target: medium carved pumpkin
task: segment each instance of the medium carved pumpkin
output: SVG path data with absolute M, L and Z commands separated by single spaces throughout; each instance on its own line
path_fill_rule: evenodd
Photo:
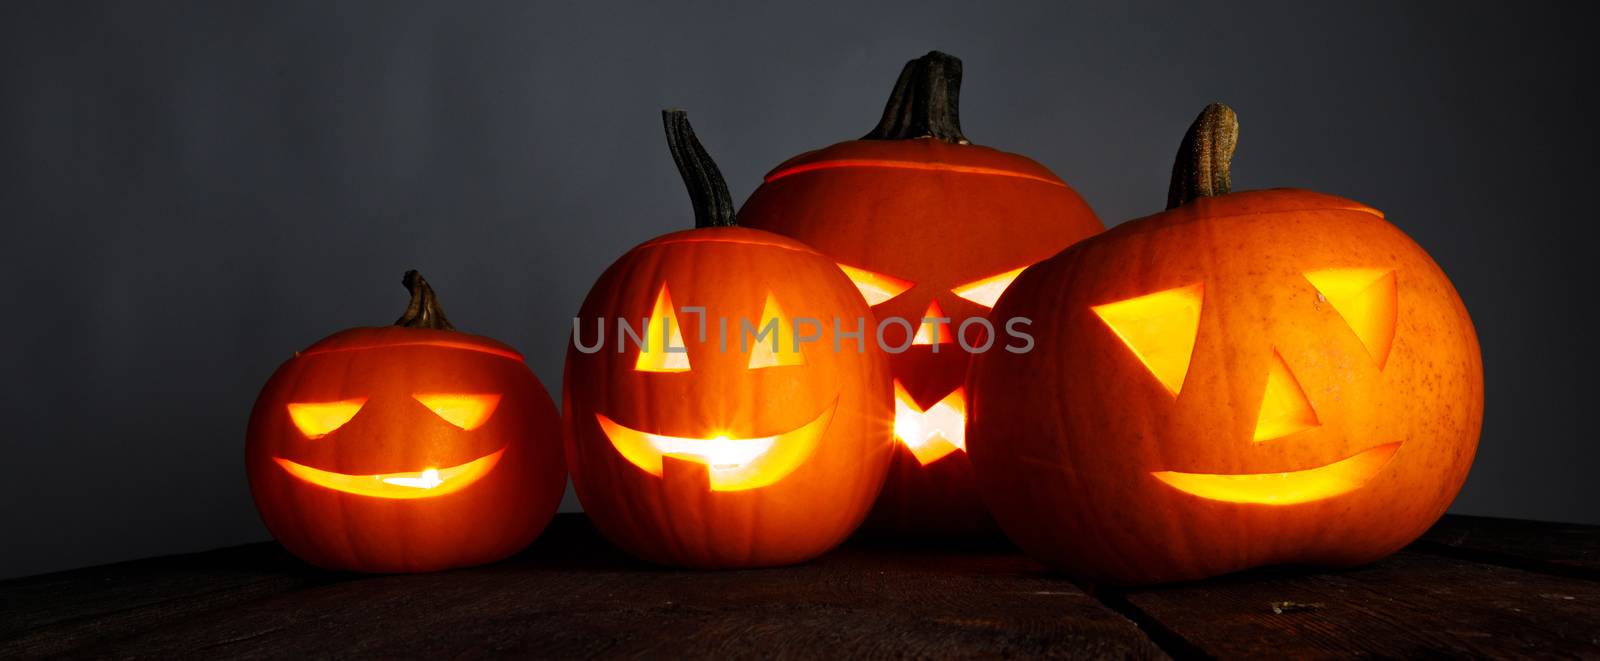
M 884 344 L 892 350 L 910 344 L 903 352 L 889 355 L 895 386 L 897 449 L 895 461 L 869 525 L 882 531 L 910 534 L 972 534 L 994 529 L 976 494 L 965 450 L 966 375 L 971 352 L 1006 330 L 999 319 L 991 331 L 967 320 L 985 321 L 990 307 L 1022 269 L 1103 228 L 1083 199 L 1048 169 L 1026 157 L 971 144 L 962 133 L 957 111 L 962 68 L 960 59 L 934 51 L 905 65 L 877 128 L 864 137 L 800 155 L 774 168 L 740 211 L 738 222 L 796 238 L 835 259 L 857 284 L 881 321 L 894 317 L 910 321 L 907 326 L 884 324 Z M 964 344 L 955 337 L 965 323 Z M 1002 337 L 989 350 L 999 350 L 1006 340 Z
M 705 568 L 769 566 L 800 562 L 832 548 L 860 524 L 880 488 L 890 456 L 890 387 L 885 360 L 871 340 L 872 315 L 852 284 L 828 258 L 789 238 L 733 225 L 733 207 L 719 172 L 696 139 L 682 110 L 664 112 L 669 144 L 696 206 L 697 228 L 661 236 L 632 249 L 604 272 L 581 307 L 567 357 L 563 403 L 569 465 L 580 501 L 599 531 L 624 550 L 655 563 Z M 864 337 L 840 338 L 838 331 L 854 332 L 862 323 L 869 329 Z
M 330 336 L 297 353 L 277 370 L 260 393 L 247 432 L 246 459 L 252 494 L 266 527 L 288 550 L 310 563 L 327 568 L 374 572 L 418 572 L 481 564 L 505 557 L 528 545 L 553 517 L 565 486 L 558 417 L 552 400 L 514 349 L 494 340 L 453 330 L 425 280 L 413 270 L 403 278 L 413 297 L 405 314 L 391 327 L 349 329 Z
M 1028 270 L 996 306 L 996 315 L 1032 317 L 1038 348 L 1029 354 L 989 353 L 974 361 L 969 449 L 986 499 L 1004 530 L 1032 557 L 1092 581 L 1133 584 L 1188 580 L 1274 563 L 1345 566 L 1374 561 L 1413 541 L 1444 512 L 1467 476 L 1480 431 L 1483 401 L 1482 364 L 1473 326 L 1452 284 L 1424 251 L 1373 208 L 1331 195 L 1288 189 L 1230 193 L 1228 164 L 1238 131 L 1232 110 L 1212 105 L 1196 120 L 1179 153 L 1168 211 L 1122 224 Z

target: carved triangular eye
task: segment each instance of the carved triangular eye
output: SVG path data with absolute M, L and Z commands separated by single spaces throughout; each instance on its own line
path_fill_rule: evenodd
M 892 299 L 910 289 L 915 284 L 909 281 L 859 268 L 838 264 L 839 267 L 859 290 L 869 306 L 875 306 Z
M 493 394 L 423 393 L 417 393 L 412 397 L 450 424 L 467 431 L 475 429 L 485 423 L 493 414 L 501 399 L 501 395 Z
M 1094 306 L 1093 310 L 1129 348 L 1141 362 L 1174 397 L 1180 391 L 1190 363 L 1197 334 L 1203 294 L 1203 282 L 1162 291 L 1126 300 Z
M 652 372 L 683 372 L 691 369 L 675 310 L 667 286 L 663 283 L 654 304 L 645 333 L 645 344 L 641 347 L 635 366 L 636 370 Z
M 783 311 L 773 296 L 769 293 L 765 301 L 760 323 L 755 330 L 756 335 L 762 333 L 765 328 L 772 327 L 771 335 L 759 340 L 752 339 L 748 369 L 754 369 L 781 366 L 804 365 L 806 360 L 796 346 L 793 335 L 796 331 L 791 320 Z
M 1307 272 L 1303 275 L 1346 322 L 1360 340 L 1380 369 L 1384 367 L 1391 348 L 1396 329 L 1397 315 L 1397 289 L 1395 271 L 1388 269 L 1364 268 L 1336 268 Z
M 1010 271 L 965 284 L 952 289 L 952 293 L 962 298 L 987 308 L 992 308 L 999 298 L 1026 267 L 1021 267 Z
M 1254 441 L 1261 442 L 1279 438 L 1320 424 L 1305 394 L 1280 354 L 1274 350 L 1259 411 L 1257 424 L 1253 436 Z
M 357 414 L 368 399 L 363 397 L 331 402 L 305 403 L 288 403 L 287 410 L 293 423 L 308 439 L 319 439 L 343 426 Z

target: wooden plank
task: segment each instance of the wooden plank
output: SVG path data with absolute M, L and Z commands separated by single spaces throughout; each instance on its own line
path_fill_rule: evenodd
M 1437 524 L 1412 548 L 1419 551 L 1448 554 L 1458 557 L 1550 573 L 1600 580 L 1600 526 L 1538 522 L 1487 517 L 1448 515 Z
M 78 646 L 113 639 L 155 626 L 170 618 L 181 618 L 284 592 L 335 580 L 337 575 L 309 568 L 293 558 L 273 542 L 220 549 L 216 551 L 141 560 L 12 580 L 0 583 L 0 657 L 41 655 L 59 653 Z
M 1124 612 L 1137 621 L 1158 623 L 1157 639 L 1167 636 L 1203 653 L 1221 657 L 1254 656 L 1305 658 L 1368 655 L 1391 658 L 1481 656 L 1600 656 L 1600 583 L 1428 554 L 1403 552 L 1371 566 L 1343 571 L 1296 571 L 1283 569 L 1249 572 L 1206 582 L 1108 595 L 1111 602 L 1124 601 Z
M 688 572 L 642 566 L 609 547 L 580 517 L 562 517 L 532 550 L 506 562 L 476 569 L 408 576 L 343 577 L 194 610 L 169 599 L 139 604 L 136 628 L 101 629 L 98 617 L 60 620 L 0 647 L 0 656 L 37 654 L 262 657 L 315 656 L 460 656 L 464 655 L 768 657 L 781 652 L 820 656 L 1020 656 L 1160 658 L 1161 653 L 1136 626 L 1063 580 L 1049 576 L 1014 552 L 999 550 L 929 551 L 855 544 L 808 564 L 790 568 L 725 572 Z

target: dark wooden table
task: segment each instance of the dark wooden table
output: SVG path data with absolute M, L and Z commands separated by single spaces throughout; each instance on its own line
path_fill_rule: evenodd
M 672 571 L 640 565 L 607 546 L 581 515 L 562 515 L 528 552 L 493 566 L 423 575 L 363 576 L 310 570 L 271 542 L 0 582 L 0 658 L 50 656 L 330 657 L 627 656 L 664 657 L 936 657 L 1389 656 L 1600 657 L 1600 528 L 1451 515 L 1410 548 L 1370 567 L 1340 571 L 1266 569 L 1200 583 L 1130 591 L 1086 590 L 1041 568 L 1001 544 L 940 551 L 856 541 L 809 564 L 790 568 L 725 572 Z

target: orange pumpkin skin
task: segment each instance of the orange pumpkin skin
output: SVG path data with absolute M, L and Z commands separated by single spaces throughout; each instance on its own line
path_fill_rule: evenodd
M 594 524 L 608 539 L 633 555 L 658 564 L 703 568 L 776 566 L 805 561 L 833 548 L 859 525 L 879 490 L 890 456 L 888 367 L 867 334 L 864 352 L 855 351 L 857 340 L 841 339 L 842 351 L 834 352 L 832 318 L 839 317 L 842 330 L 852 331 L 861 317 L 870 328 L 873 318 L 854 287 L 830 260 L 791 239 L 740 227 L 710 227 L 673 233 L 638 246 L 614 263 L 591 289 L 578 317 L 585 344 L 593 345 L 596 323 L 607 324 L 607 344 L 592 354 L 568 347 L 563 404 L 569 467 L 579 499 Z M 623 456 L 599 421 L 599 415 L 641 432 L 694 439 L 763 437 L 791 432 L 827 415 L 832 414 L 814 447 L 772 483 L 747 489 L 731 483 L 713 489 L 709 467 L 686 457 L 662 456 L 658 475 Z M 789 317 L 821 320 L 819 341 L 801 346 L 805 364 L 750 368 L 750 354 L 740 351 L 740 319 L 759 326 L 769 295 Z M 649 372 L 636 369 L 640 350 L 630 341 L 619 354 L 614 320 L 625 319 L 636 328 L 652 311 L 663 285 L 669 292 L 690 366 L 683 372 Z M 696 332 L 698 317 L 683 308 L 704 306 L 708 332 L 702 342 Z M 729 321 L 728 349 L 720 351 L 719 318 Z
M 1424 251 L 1370 207 L 1336 197 L 1299 190 L 1263 190 L 1196 199 L 1176 209 L 1120 225 L 1035 266 L 1016 281 L 994 310 L 997 316 L 1029 316 L 1038 345 L 1030 354 L 992 352 L 975 360 L 970 387 L 976 394 L 969 425 L 969 451 L 986 500 L 1005 532 L 1033 557 L 1089 581 L 1142 584 L 1196 579 L 1263 565 L 1288 564 L 1347 566 L 1374 561 L 1413 541 L 1444 512 L 1467 476 L 1482 423 L 1483 385 L 1480 349 L 1466 309 L 1446 276 Z M 1131 347 L 1181 349 L 1185 323 L 1160 322 L 1156 340 L 1125 342 L 1119 335 L 1140 333 L 1122 318 L 1117 329 L 1095 307 L 1199 284 L 1199 310 L 1185 372 L 1165 371 L 1180 387 L 1175 395 Z M 1312 411 L 1293 432 L 1256 440 L 1265 427 L 1259 416 L 1279 356 Z M 1325 293 L 1311 282 L 1340 267 L 1392 274 L 1356 295 Z M 1350 481 L 1343 486 L 1287 472 L 1328 466 L 1359 455 L 1366 458 L 1331 469 Z M 1198 478 L 1179 489 L 1156 475 L 1264 475 L 1260 478 Z M 1372 312 L 1392 303 L 1393 324 Z M 1140 312 L 1147 319 L 1182 318 L 1169 312 Z
M 1094 212 L 1074 190 L 1043 166 L 1026 157 L 968 143 L 927 137 L 910 139 L 865 139 L 844 142 L 794 157 L 773 169 L 740 210 L 739 223 L 797 238 L 844 265 L 911 282 L 912 287 L 872 308 L 879 320 L 898 317 L 917 325 L 933 303 L 957 325 L 964 319 L 987 316 L 990 309 L 952 293 L 961 286 L 1033 264 L 1104 228 Z M 994 526 L 978 498 L 965 451 L 957 450 L 923 465 L 904 443 L 897 443 L 896 458 L 868 527 L 891 534 L 947 536 L 991 532 Z M 971 354 L 954 342 L 938 345 L 918 344 L 890 357 L 892 375 L 924 412 L 963 387 Z M 907 341 L 904 326 L 885 325 L 884 343 L 892 348 Z M 996 323 L 995 351 L 1007 343 L 1003 322 Z M 970 329 L 969 345 L 982 346 L 981 327 Z M 953 338 L 954 324 L 939 328 L 943 338 Z
M 487 563 L 509 556 L 534 540 L 556 512 L 565 484 L 558 415 L 551 399 L 515 350 L 492 339 L 449 330 L 386 327 L 349 329 L 333 335 L 296 354 L 273 374 L 258 398 L 247 430 L 246 459 L 252 494 L 264 523 L 277 540 L 298 557 L 323 568 L 371 572 L 420 572 Z M 381 485 L 375 476 L 356 485 L 382 494 L 348 492 L 315 483 L 290 472 L 281 459 L 329 473 L 371 476 L 454 466 L 493 456 L 492 465 L 459 488 L 451 482 L 468 476 L 447 477 L 431 490 Z M 415 396 L 419 394 L 498 394 L 499 400 L 480 425 L 465 431 L 433 412 Z M 289 404 L 354 400 L 366 400 L 352 418 L 320 438 L 309 438 L 289 412 Z

